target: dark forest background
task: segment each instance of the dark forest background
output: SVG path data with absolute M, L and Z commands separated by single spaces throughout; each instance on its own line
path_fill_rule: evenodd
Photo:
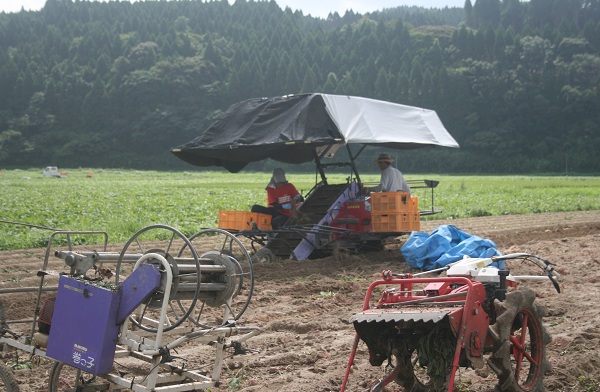
M 476 173 L 600 173 L 600 0 L 466 0 L 464 8 L 429 9 L 414 7 L 400 7 L 363 15 L 349 11 L 322 19 L 280 8 L 275 1 L 196 1 L 96 2 L 76 0 L 48 0 L 41 11 L 0 14 L 0 168 L 61 167 L 107 167 L 172 170 L 194 168 L 173 156 L 168 150 L 196 137 L 229 105 L 247 98 L 313 92 L 363 96 L 433 109 L 462 148 L 458 149 L 425 149 L 396 153 L 405 172 Z M 372 155 L 363 153 L 359 164 L 372 167 Z M 260 171 L 273 163 L 265 162 L 252 166 Z

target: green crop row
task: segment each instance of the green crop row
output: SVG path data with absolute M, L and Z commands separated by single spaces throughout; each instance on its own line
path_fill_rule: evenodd
M 264 204 L 266 197 L 264 189 L 271 173 L 241 173 L 233 174 L 221 171 L 160 172 L 154 171 L 70 169 L 66 178 L 49 178 L 42 175 L 40 170 L 13 170 L 0 172 L 0 250 L 45 246 L 53 229 L 108 232 L 110 242 L 125 242 L 139 229 L 152 224 L 165 224 L 173 227 L 190 236 L 203 228 L 217 227 L 218 210 L 249 210 L 252 204 Z M 430 178 L 441 181 L 435 191 L 434 208 L 443 212 L 423 219 L 441 219 L 499 215 L 600 209 L 600 177 L 461 176 L 417 175 L 406 177 L 412 179 Z M 315 175 L 290 173 L 287 178 L 305 195 L 315 185 Z M 413 192 L 419 197 L 421 209 L 431 208 L 431 192 L 425 189 L 417 189 Z M 327 177 L 330 183 L 346 182 L 346 175 L 340 174 Z M 371 174 L 360 177 L 365 182 L 377 182 L 378 174 Z

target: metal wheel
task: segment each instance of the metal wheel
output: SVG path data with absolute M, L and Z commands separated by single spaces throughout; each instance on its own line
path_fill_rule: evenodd
M 49 377 L 49 392 L 73 392 L 81 390 L 107 390 L 109 382 L 97 379 L 95 375 L 88 373 L 65 364 L 61 362 L 56 362 L 51 369 Z M 84 389 L 87 385 L 88 389 Z
M 496 301 L 495 305 L 497 314 L 496 323 L 490 327 L 490 335 L 494 343 L 494 350 L 490 360 L 490 366 L 497 374 L 499 379 L 498 390 L 512 392 L 535 392 L 544 390 L 543 383 L 544 373 L 549 367 L 546 357 L 546 345 L 552 340 L 541 323 L 545 310 L 534 304 L 535 294 L 531 289 L 521 289 L 507 294 L 506 300 L 502 302 Z
M 199 257 L 194 247 L 188 238 L 174 228 L 164 225 L 151 225 L 142 229 L 132 236 L 121 251 L 116 267 L 116 283 L 119 282 L 122 264 L 126 254 L 145 254 L 154 253 L 166 258 L 173 276 L 165 323 L 162 331 L 169 331 L 181 325 L 192 313 L 197 302 L 201 284 Z M 158 259 L 151 258 L 145 261 L 149 264 L 156 264 L 162 273 L 160 288 L 146 303 L 141 305 L 138 310 L 130 319 L 135 325 L 146 331 L 157 332 L 159 323 L 158 319 L 167 282 L 167 275 L 164 267 Z M 174 254 L 179 256 L 182 252 L 177 253 L 177 249 L 187 249 L 184 255 L 187 259 L 189 268 L 188 275 L 192 276 L 191 283 L 185 285 L 189 292 L 189 300 L 183 305 L 177 298 L 179 291 L 183 285 L 181 280 L 185 278 L 180 272 L 178 264 L 174 258 Z M 157 242 L 156 238 L 161 238 Z
M 275 261 L 275 256 L 273 252 L 268 248 L 267 247 L 263 247 L 259 249 L 252 255 L 252 262 L 255 263 L 270 263 L 274 261 Z
M 201 268 L 210 270 L 214 266 L 222 268 L 225 272 L 203 272 L 201 287 L 203 283 L 207 286 L 212 285 L 219 288 L 212 291 L 202 291 L 198 302 L 195 307 L 194 316 L 189 318 L 197 325 L 206 328 L 223 325 L 239 319 L 248 307 L 253 293 L 254 279 L 251 257 L 243 243 L 234 235 L 224 230 L 218 229 L 205 229 L 195 234 L 188 239 L 200 256 Z M 181 249 L 179 254 L 186 254 L 190 245 L 186 244 Z M 191 306 L 184 300 L 179 301 L 181 307 Z
M 18 392 L 20 391 L 18 383 L 13 374 L 11 369 L 6 365 L 0 361 L 0 392 Z
M 12 372 L 12 369 L 2 362 L 0 362 L 0 392 L 19 392 L 19 387 L 17 382 Z M 0 300 L 0 334 L 8 330 L 8 326 L 6 322 L 3 304 Z

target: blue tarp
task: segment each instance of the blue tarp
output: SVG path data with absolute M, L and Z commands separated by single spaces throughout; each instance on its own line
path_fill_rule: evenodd
M 430 235 L 426 232 L 413 232 L 401 249 L 404 258 L 411 267 L 421 269 L 426 271 L 443 267 L 453 262 L 461 260 L 464 256 L 484 258 L 502 255 L 496 250 L 496 245 L 493 241 L 469 234 L 451 225 L 438 226 Z M 504 269 L 504 263 L 502 260 L 499 265 L 496 263 L 491 265 Z

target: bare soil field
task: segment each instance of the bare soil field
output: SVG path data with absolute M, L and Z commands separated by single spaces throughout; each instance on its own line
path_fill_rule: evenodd
M 399 250 L 402 237 L 382 251 L 363 254 L 342 253 L 327 258 L 300 262 L 287 260 L 255 265 L 255 283 L 253 300 L 241 321 L 242 325 L 259 325 L 262 333 L 244 343 L 248 353 L 227 358 L 222 373 L 222 385 L 210 390 L 273 391 L 307 392 L 340 390 L 354 337 L 354 327 L 346 321 L 353 314 L 360 311 L 367 286 L 385 270 L 411 272 Z M 553 369 L 545 376 L 545 388 L 549 391 L 596 391 L 600 390 L 600 255 L 600 211 L 588 211 L 476 218 L 422 222 L 421 230 L 429 232 L 439 225 L 451 224 L 469 233 L 493 240 L 502 254 L 524 252 L 537 255 L 556 264 L 562 292 L 557 293 L 549 282 L 525 283 L 537 293 L 537 302 L 549 310 L 543 321 L 553 340 L 547 347 L 547 357 Z M 0 287 L 31 286 L 44 257 L 44 248 L 0 252 Z M 349 379 L 347 391 L 365 391 L 386 373 L 386 369 L 369 366 L 366 346 L 361 342 Z M 494 372 L 487 367 L 480 371 L 462 369 L 457 372 L 455 391 L 493 391 L 497 382 Z M 14 371 L 22 391 L 46 391 L 50 362 L 34 361 L 33 369 Z M 31 294 L 12 294 L 3 298 L 8 320 L 30 317 L 30 306 L 33 299 Z M 191 344 L 176 353 L 192 362 L 204 348 Z M 529 266 L 518 263 L 509 265 L 511 272 L 523 274 L 539 272 Z M 6 363 L 14 359 L 15 352 L 3 351 L 0 356 Z M 400 387 L 390 383 L 386 391 L 403 391 Z M 115 251 L 123 245 L 113 244 Z

